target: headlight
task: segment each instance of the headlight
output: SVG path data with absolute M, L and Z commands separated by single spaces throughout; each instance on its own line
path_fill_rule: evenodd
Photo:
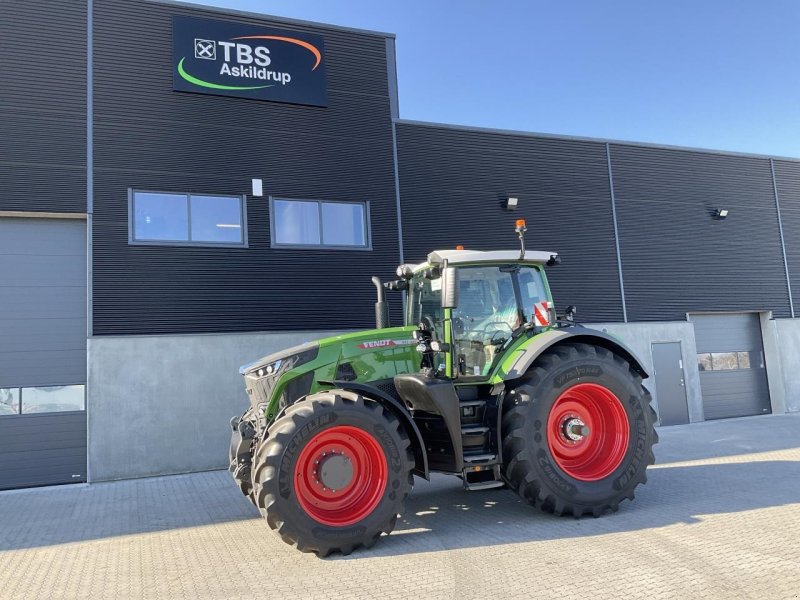
M 278 371 L 282 363 L 282 360 L 279 360 L 258 369 L 255 373 L 260 377 L 262 377 L 270 375 Z
M 260 360 L 240 367 L 239 372 L 249 379 L 259 379 L 265 377 L 274 376 L 316 359 L 319 349 L 318 344 L 310 343 L 288 349 L 283 352 L 267 356 Z

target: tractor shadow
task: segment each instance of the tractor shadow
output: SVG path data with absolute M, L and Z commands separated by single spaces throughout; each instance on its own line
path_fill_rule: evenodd
M 794 450 L 800 447 L 800 414 L 770 416 L 660 428 L 661 443 L 656 446 L 656 465 L 648 470 L 648 484 L 638 487 L 634 502 L 623 501 L 618 512 L 597 518 L 554 517 L 531 507 L 508 488 L 469 492 L 464 490 L 458 478 L 434 474 L 430 482 L 418 479 L 393 533 L 383 537 L 371 550 L 362 550 L 350 556 L 332 558 L 356 560 L 360 557 L 398 555 L 539 541 L 576 538 L 651 529 L 680 523 L 690 525 L 701 522 L 705 515 L 732 513 L 800 503 L 800 463 Z
M 341 559 L 388 556 L 540 541 L 586 537 L 657 528 L 680 523 L 689 525 L 701 522 L 704 515 L 731 513 L 786 505 L 800 502 L 800 461 L 778 461 L 731 463 L 694 466 L 661 466 L 648 471 L 648 484 L 638 487 L 635 501 L 623 501 L 618 512 L 597 518 L 557 517 L 543 513 L 524 502 L 512 491 L 506 488 L 469 492 L 464 490 L 458 478 L 434 474 L 430 483 L 419 480 L 393 533 L 383 537 L 372 549 L 355 553 L 349 557 L 330 557 Z

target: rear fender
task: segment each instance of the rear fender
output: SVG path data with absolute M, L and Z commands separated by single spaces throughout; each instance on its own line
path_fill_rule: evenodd
M 526 344 L 515 352 L 516 356 L 503 365 L 505 373 L 502 379 L 507 382 L 515 380 L 524 376 L 539 356 L 546 351 L 559 345 L 581 343 L 602 347 L 625 359 L 636 372 L 644 379 L 649 377 L 641 362 L 636 356 L 633 351 L 616 338 L 604 332 L 586 327 L 570 327 L 550 330 L 535 336 Z

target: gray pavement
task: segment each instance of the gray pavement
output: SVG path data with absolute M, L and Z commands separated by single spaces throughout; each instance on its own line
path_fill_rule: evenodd
M 555 518 L 529 508 L 507 489 L 465 493 L 457 479 L 436 475 L 431 482 L 418 481 L 396 531 L 368 551 L 322 559 L 300 553 L 281 542 L 240 494 L 224 471 L 99 484 L 0 493 L 0 598 L 459 598 L 777 598 L 800 598 L 800 413 L 661 428 L 656 465 L 633 503 L 624 503 L 618 513 L 597 519 Z

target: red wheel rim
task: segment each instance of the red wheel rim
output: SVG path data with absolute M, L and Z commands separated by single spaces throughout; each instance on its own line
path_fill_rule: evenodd
M 388 465 L 383 449 L 373 436 L 361 429 L 351 426 L 335 426 L 318 433 L 308 442 L 299 455 L 294 471 L 294 487 L 299 504 L 310 517 L 322 524 L 332 526 L 346 526 L 354 524 L 369 515 L 381 500 L 388 481 Z
M 603 479 L 615 471 L 623 461 L 628 445 L 630 430 L 628 419 L 622 403 L 616 395 L 602 385 L 591 383 L 579 383 L 564 391 L 556 400 L 549 414 L 547 425 L 547 440 L 550 451 L 557 465 L 568 475 L 581 481 L 595 481 Z

